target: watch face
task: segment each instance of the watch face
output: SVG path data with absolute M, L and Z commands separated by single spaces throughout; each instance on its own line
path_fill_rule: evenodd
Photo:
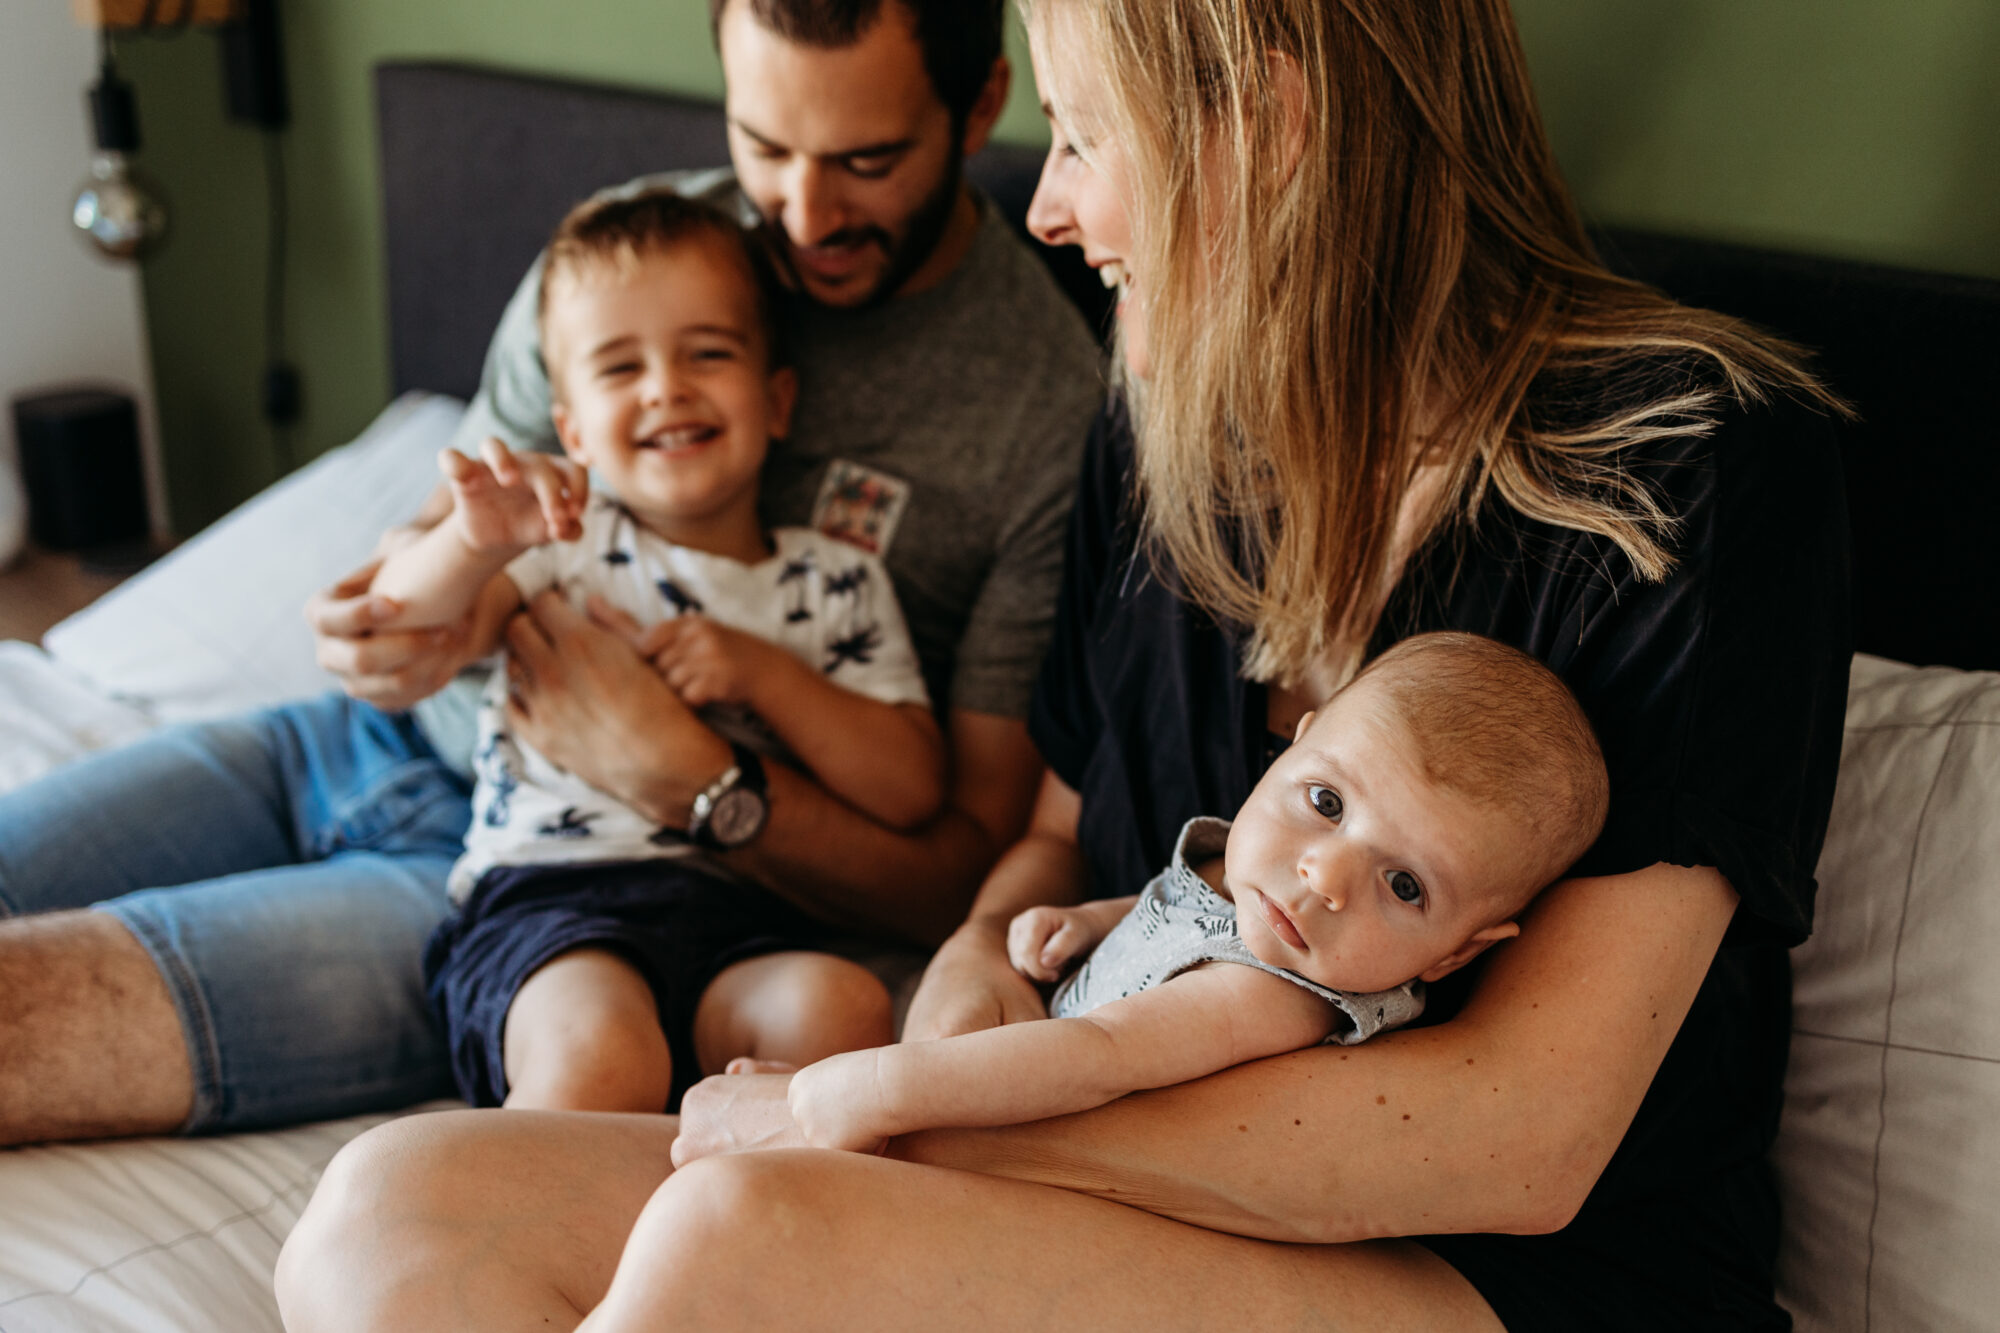
M 738 847 L 751 841 L 760 832 L 766 816 L 767 806 L 762 794 L 749 788 L 735 787 L 721 795 L 715 803 L 707 821 L 707 829 L 716 842 L 725 847 Z

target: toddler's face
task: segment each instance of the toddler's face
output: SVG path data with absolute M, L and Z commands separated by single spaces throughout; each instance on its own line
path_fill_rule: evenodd
M 698 233 L 667 249 L 643 255 L 623 272 L 606 262 L 569 274 L 553 286 L 544 322 L 559 401 L 554 418 L 569 456 L 593 469 L 637 516 L 655 529 L 711 519 L 755 504 L 758 474 L 770 439 L 787 431 L 794 382 L 790 371 L 770 372 L 750 276 L 721 239 Z
M 1481 805 L 1426 781 L 1405 726 L 1377 703 L 1366 681 L 1345 691 L 1301 725 L 1300 736 L 1258 783 L 1233 824 L 1225 852 L 1226 881 L 1235 899 L 1240 933 L 1253 955 L 1334 989 L 1362 992 L 1389 989 L 1411 979 L 1436 980 L 1517 930 L 1511 921 L 1489 926 L 1496 883 L 1520 872 L 1522 831 L 1502 809 Z

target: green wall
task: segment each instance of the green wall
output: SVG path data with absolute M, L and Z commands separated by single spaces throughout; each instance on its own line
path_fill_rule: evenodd
M 1586 210 L 1597 219 L 2000 278 L 2000 3 L 1971 0 L 1514 0 L 1553 138 Z M 699 0 L 281 0 L 295 121 L 284 146 L 292 221 L 287 331 L 305 382 L 306 411 L 292 449 L 303 460 L 357 433 L 387 397 L 387 356 L 369 68 L 381 58 L 458 60 L 714 96 L 721 83 Z M 280 467 L 259 417 L 265 200 L 261 137 L 223 119 L 218 53 L 207 34 L 124 41 L 120 54 L 140 93 L 148 166 L 171 195 L 179 232 L 144 277 L 170 497 L 177 531 L 191 533 L 274 478 Z M 1001 135 L 1031 141 L 1042 133 L 1018 40 L 1017 86 Z

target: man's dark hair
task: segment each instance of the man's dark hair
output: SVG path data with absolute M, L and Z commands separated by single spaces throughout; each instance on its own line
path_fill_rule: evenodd
M 796 44 L 824 49 L 851 46 L 878 21 L 886 4 L 897 4 L 914 19 L 916 36 L 932 86 L 951 114 L 955 128 L 963 126 L 1002 51 L 1005 0 L 733 0 L 750 6 L 753 15 L 762 26 Z M 732 0 L 709 0 L 712 28 L 718 29 L 724 10 Z

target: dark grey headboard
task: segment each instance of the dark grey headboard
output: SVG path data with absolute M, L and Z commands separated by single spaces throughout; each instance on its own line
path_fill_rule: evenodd
M 1855 551 L 1857 642 L 1863 650 L 1908 661 L 2000 668 L 2000 425 L 1987 379 L 2000 364 L 2000 284 L 1631 232 L 1606 232 L 1599 239 L 1606 261 L 1685 300 L 1748 318 L 1822 353 L 1825 374 L 1862 411 L 1862 423 L 1843 430 Z M 376 69 L 387 235 L 394 385 L 468 396 L 476 389 L 484 346 L 514 285 L 566 208 L 595 189 L 649 171 L 720 164 L 726 159 L 723 119 L 715 104 L 459 66 L 391 63 Z M 968 164 L 968 172 L 1019 226 L 1033 189 L 1041 155 L 1025 148 L 992 147 Z M 1106 313 L 1105 292 L 1072 249 L 1041 253 L 1075 300 L 1094 319 Z
M 394 390 L 426 389 L 469 398 L 476 388 L 485 344 L 518 280 L 568 208 L 597 189 L 648 172 L 721 165 L 727 161 L 724 121 L 717 103 L 457 65 L 384 62 L 375 71 L 386 235 Z M 968 173 L 1018 225 L 1038 177 L 1040 152 L 997 144 L 968 163 Z M 1103 288 L 1073 250 L 1044 250 L 1043 255 L 1067 290 L 1100 318 L 1106 309 Z

